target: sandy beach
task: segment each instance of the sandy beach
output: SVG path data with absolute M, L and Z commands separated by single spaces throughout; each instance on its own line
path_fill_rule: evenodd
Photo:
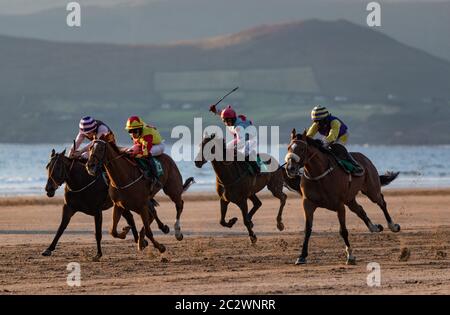
M 177 241 L 174 236 L 175 209 L 172 203 L 162 196 L 158 198 L 160 205 L 158 212 L 162 221 L 170 226 L 171 233 L 165 236 L 152 224 L 156 239 L 167 246 L 167 253 L 161 254 L 151 246 L 139 253 L 130 233 L 126 240 L 113 239 L 107 232 L 111 223 L 111 210 L 105 211 L 103 219 L 103 256 L 99 263 L 91 260 L 96 252 L 93 218 L 80 213 L 76 214 L 51 257 L 42 257 L 40 253 L 48 247 L 60 222 L 62 198 L 32 197 L 0 198 L 0 294 L 450 294 L 450 189 L 433 190 L 386 190 L 385 195 L 391 215 L 402 228 L 398 234 L 390 232 L 380 209 L 363 196 L 358 198 L 373 222 L 382 224 L 386 230 L 377 234 L 369 232 L 364 224 L 351 212 L 347 210 L 347 224 L 358 265 L 350 266 L 345 265 L 344 244 L 338 233 L 339 227 L 335 213 L 322 209 L 316 210 L 307 266 L 294 266 L 303 236 L 303 212 L 298 194 L 290 193 L 284 212 L 285 231 L 279 232 L 276 227 L 277 200 L 262 192 L 263 205 L 254 217 L 255 231 L 259 241 L 251 246 L 237 206 L 230 206 L 227 218 L 237 217 L 238 221 L 232 230 L 219 225 L 219 199 L 215 194 L 187 193 L 185 197 L 185 208 L 182 218 L 183 241 Z M 78 262 L 81 267 L 81 287 L 69 287 L 65 281 L 69 273 L 66 269 L 69 262 Z M 381 287 L 368 287 L 366 279 L 369 273 L 366 265 L 371 262 L 378 262 L 381 268 Z M 134 214 L 138 227 L 142 225 L 140 219 Z M 126 225 L 122 218 L 119 227 Z

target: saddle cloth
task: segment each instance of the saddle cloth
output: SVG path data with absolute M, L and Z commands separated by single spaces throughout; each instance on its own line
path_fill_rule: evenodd
M 145 158 L 140 158 L 135 160 L 138 162 L 138 166 L 145 172 L 148 177 L 150 177 L 152 173 L 150 164 L 151 162 L 155 166 L 156 174 L 158 178 L 164 175 L 163 167 L 161 162 L 155 157 L 151 156 L 153 157 Z

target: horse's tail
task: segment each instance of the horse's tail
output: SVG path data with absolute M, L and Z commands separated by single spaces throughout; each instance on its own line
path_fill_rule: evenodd
M 394 180 L 396 179 L 399 174 L 399 172 L 391 172 L 389 171 L 384 174 L 385 175 L 380 175 L 379 178 L 380 178 L 381 186 L 385 186 L 389 184 Z
M 183 185 L 183 192 L 187 191 L 192 184 L 196 182 L 195 181 L 193 177 L 189 177 L 188 180 L 187 178 Z

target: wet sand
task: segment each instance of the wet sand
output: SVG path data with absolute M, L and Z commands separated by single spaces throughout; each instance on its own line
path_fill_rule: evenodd
M 0 294 L 413 294 L 450 294 L 450 190 L 386 190 L 386 199 L 392 218 L 403 227 L 399 234 L 389 231 L 381 210 L 364 197 L 358 198 L 373 222 L 382 224 L 386 230 L 378 234 L 369 232 L 364 224 L 351 212 L 347 210 L 347 224 L 358 265 L 350 266 L 345 265 L 344 244 L 338 233 L 339 227 L 335 213 L 322 209 L 316 210 L 307 265 L 294 266 L 303 236 L 304 219 L 299 197 L 291 192 L 284 212 L 285 231 L 279 232 L 276 227 L 278 200 L 262 193 L 263 205 L 254 217 L 255 231 L 259 241 L 254 245 L 250 243 L 237 206 L 230 206 L 227 218 L 238 217 L 238 222 L 231 230 L 219 225 L 220 212 L 217 196 L 213 194 L 187 193 L 182 222 L 184 240 L 180 242 L 174 238 L 175 207 L 167 198 L 160 197 L 159 217 L 172 228 L 170 234 L 164 235 L 153 225 L 155 237 L 168 248 L 163 255 L 151 246 L 139 253 L 130 233 L 126 240 L 113 239 L 107 232 L 111 222 L 111 210 L 104 211 L 103 228 L 103 256 L 100 262 L 91 261 L 96 252 L 93 218 L 80 213 L 76 213 L 51 258 L 40 255 L 52 240 L 61 218 L 61 198 L 31 197 L 0 198 Z M 65 269 L 70 262 L 79 262 L 81 267 L 81 287 L 69 287 L 65 281 L 69 272 Z M 381 267 L 381 287 L 368 287 L 366 280 L 369 273 L 366 269 L 369 262 L 378 262 Z M 142 221 L 134 214 L 139 229 Z M 122 219 L 119 226 L 126 225 Z

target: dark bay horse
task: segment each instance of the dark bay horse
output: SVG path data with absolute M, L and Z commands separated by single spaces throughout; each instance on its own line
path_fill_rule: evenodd
M 52 150 L 49 163 L 47 164 L 48 178 L 45 189 L 48 197 L 53 197 L 57 189 L 65 183 L 64 201 L 63 210 L 61 222 L 53 241 L 50 245 L 41 255 L 50 256 L 55 249 L 58 241 L 68 225 L 73 215 L 77 212 L 81 212 L 94 217 L 95 221 L 95 233 L 97 244 L 97 254 L 93 260 L 99 260 L 102 255 L 101 245 L 102 233 L 102 211 L 106 210 L 112 207 L 113 203 L 108 193 L 108 186 L 100 173 L 93 176 L 89 175 L 85 168 L 85 164 L 75 159 L 71 159 L 65 156 L 65 150 L 59 154 Z M 127 209 L 123 214 L 129 226 L 124 228 L 122 232 L 117 235 L 123 240 L 131 227 L 136 243 L 138 239 L 138 234 L 132 214 Z
M 118 222 L 122 213 L 127 209 L 134 211 L 140 215 L 144 226 L 139 235 L 138 249 L 143 250 L 146 245 L 144 241 L 145 235 L 150 239 L 153 244 L 161 253 L 165 251 L 165 247 L 154 239 L 150 226 L 156 212 L 149 211 L 149 202 L 162 187 L 164 192 L 175 203 L 177 212 L 176 216 L 175 231 L 176 238 L 181 241 L 183 237 L 180 220 L 183 207 L 182 193 L 186 191 L 192 183 L 194 181 L 192 177 L 187 179 L 183 185 L 181 175 L 174 161 L 167 154 L 163 154 L 157 157 L 162 165 L 164 174 L 158 179 L 162 186 L 157 185 L 153 190 L 140 167 L 115 145 L 96 138 L 93 145 L 90 149 L 90 156 L 86 166 L 88 173 L 95 174 L 103 165 L 110 180 L 109 192 L 114 204 L 112 230 L 116 230 Z
M 288 175 L 293 176 L 298 174 L 300 168 L 305 167 L 300 183 L 305 219 L 305 234 L 302 251 L 295 264 L 305 264 L 308 253 L 308 243 L 312 230 L 314 210 L 319 207 L 328 209 L 337 212 L 338 219 L 340 224 L 340 234 L 346 245 L 347 264 L 355 264 L 356 260 L 352 253 L 352 249 L 349 243 L 345 217 L 345 205 L 361 219 L 367 226 L 371 232 L 381 232 L 384 228 L 378 224 L 373 224 L 362 207 L 356 200 L 356 195 L 360 191 L 381 208 L 387 221 L 389 229 L 393 232 L 400 232 L 400 226 L 394 223 L 388 212 L 386 203 L 381 192 L 381 186 L 387 185 L 397 177 L 398 173 L 389 173 L 380 177 L 375 167 L 365 155 L 355 152 L 350 153 L 365 171 L 361 176 L 352 176 L 348 174 L 338 166 L 336 161 L 323 150 L 320 140 L 315 140 L 306 136 L 306 131 L 302 134 L 297 134 L 294 128 L 291 134 L 291 140 L 286 157 L 286 168 Z
M 283 168 L 279 168 L 274 172 L 264 172 L 257 175 L 250 174 L 247 162 L 243 161 L 226 161 L 225 157 L 227 151 L 224 139 L 215 137 L 215 133 L 210 136 L 205 136 L 201 144 L 201 150 L 196 158 L 195 165 L 200 168 L 208 161 L 204 154 L 204 149 L 206 145 L 211 145 L 213 155 L 216 148 L 222 148 L 223 156 L 218 160 L 213 158 L 211 162 L 216 175 L 216 190 L 220 198 L 221 214 L 220 224 L 225 227 L 231 228 L 238 219 L 234 217 L 227 222 L 225 219 L 229 203 L 231 202 L 237 205 L 241 210 L 244 222 L 249 234 L 252 243 L 256 242 L 257 238 L 252 229 L 253 228 L 252 217 L 261 206 L 263 202 L 255 195 L 266 186 L 273 195 L 280 200 L 280 205 L 277 217 L 277 228 L 281 231 L 285 228 L 282 219 L 282 213 L 287 197 L 283 192 Z M 247 199 L 251 200 L 253 204 L 252 210 L 248 211 Z

